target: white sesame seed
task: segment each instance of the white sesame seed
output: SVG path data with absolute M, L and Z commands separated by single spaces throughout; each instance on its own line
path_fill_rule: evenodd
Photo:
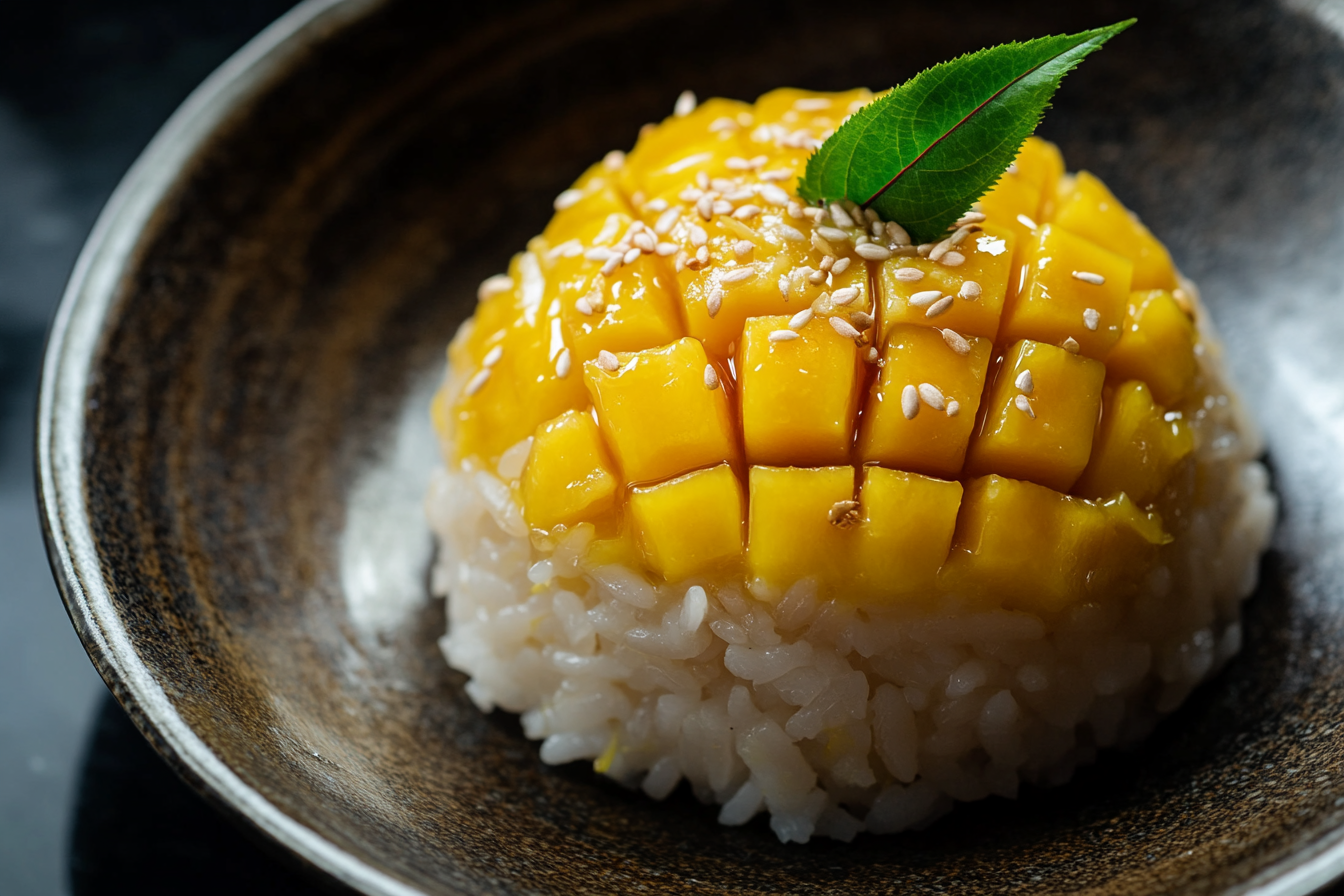
M 588 260 L 596 262 L 604 262 L 611 258 L 613 253 L 607 248 L 599 246 L 588 249 L 584 253 L 584 257 Z
M 736 130 L 739 126 L 737 122 L 732 118 L 728 117 L 721 117 L 716 119 L 710 124 L 709 129 L 712 132 L 717 132 L 723 130 Z
M 603 349 L 599 351 L 596 361 L 596 364 L 599 368 L 609 372 L 613 372 L 619 368 L 619 362 L 616 356 L 608 350 Z
M 714 190 L 721 194 L 728 193 L 736 189 L 737 185 L 734 181 L 728 178 L 720 177 L 716 177 L 711 180 L 711 185 Z
M 486 367 L 478 371 L 468 382 L 464 388 L 465 395 L 469 397 L 475 395 L 485 385 L 489 378 L 491 372 L 490 368 Z
M 667 242 L 658 242 L 655 248 L 655 252 L 660 256 L 665 257 L 673 255 L 678 251 L 678 247 L 675 243 Z
M 731 213 L 733 217 L 740 220 L 745 220 L 756 216 L 761 213 L 761 208 L 753 204 L 748 204 L 740 207 Z
M 963 282 L 958 294 L 962 298 L 968 300 L 974 300 L 980 297 L 982 293 L 982 288 L 978 282 L 971 280 L 967 280 Z
M 555 365 L 555 372 L 559 378 L 564 378 L 568 376 L 571 368 L 571 354 L 569 348 L 565 347 L 561 351 L 557 357 Z
M 842 530 L 851 528 L 859 524 L 861 520 L 860 505 L 858 501 L 850 499 L 837 502 L 828 510 L 828 520 L 834 526 Z
M 605 276 L 610 276 L 622 265 L 622 256 L 614 253 L 611 253 L 601 269 L 601 273 Z
M 793 107 L 799 111 L 820 111 L 830 109 L 832 104 L 832 100 L 828 98 L 816 97 L 805 97 L 795 100 Z
M 839 203 L 833 202 L 829 206 L 829 210 L 833 221 L 839 227 L 852 227 L 856 226 L 854 220 L 846 210 Z
M 862 334 L 852 324 L 840 317 L 830 317 L 828 320 L 833 329 L 841 336 L 848 339 L 853 339 L 857 338 Z
M 970 344 L 962 335 L 951 329 L 944 329 L 940 331 L 946 344 L 955 352 L 960 355 L 967 355 L 970 351 Z
M 496 345 L 485 355 L 481 362 L 483 367 L 493 367 L 502 358 L 503 348 L 501 345 Z
M 1097 273 L 1086 271 L 1072 271 L 1072 278 L 1094 285 L 1104 285 L 1105 279 L 1103 275 Z
M 879 221 L 873 221 L 870 225 L 870 232 L 873 238 L 878 239 L 884 236 L 885 230 L 883 223 Z
M 628 265 L 631 264 L 641 256 L 641 249 L 637 247 L 633 247 L 626 251 L 622 258 L 622 264 Z
M 702 170 L 697 172 L 695 176 L 696 185 L 702 191 L 710 189 L 710 179 L 708 173 Z
M 712 318 L 716 316 L 721 307 L 724 293 L 721 289 L 716 287 L 711 290 L 706 301 L 706 307 L 709 317 Z
M 696 95 L 691 90 L 684 90 L 678 97 L 674 105 L 674 115 L 677 117 L 685 117 L 695 110 L 697 103 Z
M 1086 308 L 1083 313 L 1084 325 L 1090 331 L 1096 331 L 1100 321 L 1100 315 L 1097 309 L 1091 308 Z
M 925 307 L 940 299 L 943 295 L 940 290 L 927 290 L 914 293 L 908 300 L 908 303 L 916 307 Z
M 720 381 L 717 372 L 712 364 L 706 364 L 703 377 L 705 387 L 711 391 L 716 389 L 720 386 Z
M 673 207 L 667 209 L 661 213 L 654 226 L 654 232 L 659 235 L 664 235 L 668 233 L 675 224 L 680 214 L 681 208 Z
M 948 417 L 954 417 L 958 415 L 960 408 L 960 404 L 955 400 L 948 400 L 946 408 L 946 413 Z
M 866 244 L 872 242 L 870 238 L 865 233 L 860 233 L 854 237 L 854 242 L 856 246 Z
M 1015 217 L 1017 221 L 1030 230 L 1036 230 L 1038 227 L 1037 223 L 1032 219 L 1024 214 L 1020 214 Z
M 964 240 L 968 236 L 983 229 L 977 224 L 966 224 L 958 228 L 947 240 L 954 247 L 959 246 Z
M 748 187 L 744 187 L 740 189 L 733 189 L 723 190 L 724 194 L 723 198 L 731 202 L 741 202 L 753 198 L 756 194 L 752 188 Z
M 714 201 L 711 207 L 712 213 L 716 215 L 726 215 L 732 213 L 734 209 L 732 203 L 725 199 L 719 199 Z
M 789 195 L 781 188 L 772 184 L 766 184 L 761 188 L 760 193 L 761 197 L 768 203 L 775 206 L 786 206 L 789 201 Z
M 789 321 L 788 327 L 793 330 L 800 330 L 814 318 L 814 311 L 809 307 L 795 314 Z
M 903 388 L 901 395 L 901 406 L 903 414 L 907 420 L 914 419 L 919 410 L 919 394 L 917 389 L 914 385 L 908 384 Z
M 1024 369 L 1019 373 L 1014 382 L 1015 387 L 1025 395 L 1030 395 L 1034 390 L 1034 382 L 1030 369 Z
M 620 169 L 625 164 L 625 153 L 619 150 L 612 150 L 605 155 L 603 161 L 604 167 L 608 170 L 615 171 Z
M 707 246 L 701 245 L 697 250 L 695 254 L 695 259 L 699 265 L 704 266 L 709 263 L 709 255 Z
M 946 296 L 933 303 L 925 312 L 926 318 L 933 318 L 941 315 L 951 308 L 954 300 L 952 296 Z
M 650 233 L 642 232 L 635 234 L 631 240 L 635 247 L 644 252 L 653 252 L 656 247 L 656 241 Z
M 645 204 L 644 209 L 649 212 L 662 213 L 669 209 L 669 203 L 664 199 L 659 197 Z
M 778 286 L 782 297 L 787 301 L 790 296 L 790 285 L 788 275 L 781 275 L 778 280 Z
M 880 356 L 878 350 L 874 347 L 870 347 L 865 351 L 864 360 L 868 363 L 877 363 Z
M 1076 354 L 1080 352 L 1080 345 L 1073 336 L 1068 337 L 1061 343 L 1061 347 L 1070 352 Z
M 869 223 L 870 224 L 878 224 L 882 223 L 878 214 L 873 208 L 866 208 L 862 210 L 864 216 Z
M 797 242 L 803 242 L 806 238 L 802 232 L 791 226 L 786 224 L 780 224 L 777 229 L 779 234 L 786 240 Z
M 696 202 L 704 195 L 704 191 L 696 187 L 688 187 L 680 192 L 678 198 L 684 202 Z
M 955 226 L 962 226 L 973 223 L 981 223 L 986 220 L 986 216 L 980 212 L 970 211 L 965 214 L 955 222 Z
M 553 203 L 555 210 L 563 210 L 573 206 L 583 198 L 583 194 L 580 190 L 571 188 L 564 191 L 557 195 Z
M 1020 172 L 1019 171 L 1018 166 L 1014 163 L 1009 164 L 1005 170 L 1007 174 L 1016 175 Z
M 754 267 L 748 265 L 731 269 L 719 276 L 719 283 L 734 283 L 744 281 L 753 277 L 757 274 Z
M 792 330 L 787 329 L 773 331 L 768 335 L 768 340 L 773 343 L 795 340 L 799 338 L 799 334 Z
M 875 243 L 866 243 L 861 245 L 856 246 L 855 252 L 861 257 L 868 260 L 881 261 L 888 259 L 892 256 L 892 252 L 885 247 Z
M 744 171 L 751 170 L 751 163 L 746 159 L 741 157 L 733 156 L 726 159 L 724 164 L 729 170 L 740 171 Z
M 927 258 L 929 255 L 935 244 L 931 243 L 925 243 L 919 245 L 916 249 L 917 255 Z
M 701 227 L 697 225 L 693 225 L 689 230 L 689 238 L 692 246 L 701 247 L 705 245 L 708 239 L 706 231 Z
M 758 169 L 763 168 L 765 164 L 769 161 L 769 157 L 763 154 L 752 157 L 749 161 L 750 164 L 753 169 Z
M 760 177 L 763 180 L 769 182 L 776 182 L 786 180 L 794 176 L 792 169 L 776 169 L 774 170 L 761 172 Z
M 492 276 L 484 280 L 478 288 L 478 299 L 482 301 L 494 295 L 512 290 L 515 282 L 509 276 L 501 274 Z
M 959 252 L 954 250 L 948 252 L 941 258 L 940 263 L 946 266 L 953 267 L 959 266 L 965 262 L 965 256 Z
M 843 273 L 849 266 L 852 260 L 847 257 L 840 258 L 832 265 L 831 272 L 837 276 Z
M 941 241 L 932 248 L 928 256 L 929 260 L 937 262 L 954 247 L 949 238 Z
M 810 219 L 814 222 L 819 222 L 826 214 L 825 210 L 812 206 L 805 206 L 802 210 L 804 216 Z
M 814 284 L 819 285 L 826 281 L 827 273 L 823 271 L 818 270 L 816 271 L 812 271 L 807 277 L 808 281 Z
M 594 313 L 591 305 L 586 297 L 581 297 L 575 301 L 575 308 L 582 314 L 586 316 L 590 316 Z
M 813 230 L 811 238 L 812 247 L 824 255 L 836 255 L 837 253 L 833 248 L 817 230 Z
M 923 402 L 935 410 L 945 410 L 945 400 L 941 391 L 936 387 L 929 383 L 920 383 L 917 390 L 919 396 Z
M 817 232 L 823 238 L 831 243 L 842 243 L 848 241 L 849 235 L 847 232 L 838 228 L 826 226 L 817 227 Z
M 831 297 L 833 304 L 842 306 L 851 303 L 859 296 L 860 292 L 858 288 L 854 287 L 846 287 L 834 290 Z
M 896 280 L 904 282 L 917 282 L 924 277 L 924 272 L 917 268 L 903 267 L 895 271 L 894 276 Z
M 741 240 L 734 243 L 733 248 L 734 254 L 740 258 L 751 255 L 756 248 L 754 243 L 748 240 Z
M 860 331 L 865 331 L 873 326 L 875 322 L 873 316 L 863 311 L 855 311 L 850 313 L 849 319 L 856 329 Z
M 911 244 L 911 239 L 908 233 L 902 226 L 895 222 L 887 222 L 886 227 L 886 233 L 889 240 L 894 244 L 899 246 Z
M 1020 394 L 1015 397 L 1014 402 L 1015 407 L 1020 411 L 1026 414 L 1033 420 L 1036 416 L 1027 397 L 1023 394 Z
M 710 220 L 713 216 L 713 211 L 714 201 L 710 194 L 705 194 L 696 203 L 696 210 L 701 217 L 705 220 Z

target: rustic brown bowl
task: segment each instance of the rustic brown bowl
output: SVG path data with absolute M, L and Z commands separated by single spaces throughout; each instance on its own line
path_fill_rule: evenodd
M 309 0 L 257 39 L 190 98 L 127 176 L 87 245 L 53 329 L 42 388 L 38 443 L 42 506 L 51 558 L 71 616 L 98 668 L 148 738 L 189 782 L 330 877 L 367 893 L 780 892 L 805 893 L 1306 893 L 1344 871 L 1344 375 L 1339 347 L 1344 344 L 1344 61 L 1332 5 L 1315 0 L 1210 2 L 1055 4 L 734 4 L 704 0 L 459 6 L 431 0 Z M 1067 787 L 961 807 L 925 833 L 782 847 L 762 823 L 728 830 L 683 791 L 658 805 L 574 767 L 546 768 L 511 716 L 478 714 L 435 649 L 445 616 L 425 587 L 432 547 L 419 502 L 437 453 L 425 412 L 449 336 L 472 308 L 475 286 L 545 224 L 553 196 L 587 164 L 666 113 L 680 89 L 750 98 L 777 84 L 884 87 L 939 59 L 993 42 L 1103 24 L 1136 13 L 1140 22 L 1069 78 L 1043 128 L 1075 166 L 1096 170 L 1171 244 L 1181 266 L 1203 284 L 1235 371 L 1266 430 L 1284 515 L 1247 616 L 1245 652 L 1134 754 L 1109 753 Z

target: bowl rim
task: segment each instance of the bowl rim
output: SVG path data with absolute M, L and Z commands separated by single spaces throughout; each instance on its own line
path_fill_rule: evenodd
M 213 72 L 177 108 L 124 175 L 100 213 L 78 257 L 49 330 L 42 367 L 35 424 L 36 499 L 49 561 L 66 611 L 96 669 L 142 733 L 179 776 L 218 807 L 336 881 L 372 896 L 416 896 L 424 891 L 366 863 L 292 817 L 245 782 L 190 728 L 138 653 L 113 604 L 109 586 L 102 573 L 84 498 L 83 442 L 88 379 L 101 332 L 148 225 L 193 162 L 215 138 L 230 117 L 282 77 L 304 51 L 369 14 L 390 0 L 303 0 L 246 43 Z M 1344 830 L 1344 825 L 1262 870 L 1230 891 L 1261 896 L 1306 896 L 1344 876 Z

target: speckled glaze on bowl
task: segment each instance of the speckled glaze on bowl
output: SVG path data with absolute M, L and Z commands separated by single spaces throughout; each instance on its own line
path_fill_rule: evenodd
M 72 618 L 101 672 L 146 735 L 188 781 L 336 882 L 369 893 L 1307 893 L 1344 869 L 1344 370 L 1338 360 L 1344 340 L 1344 59 L 1334 5 L 1319 0 L 1135 3 L 904 6 L 667 1 L 457 5 L 428 0 L 309 0 L 256 40 L 193 95 L 125 179 L 86 248 L 54 326 L 42 387 L 38 439 L 41 500 L 52 561 Z M 921 834 L 782 847 L 762 823 L 726 830 L 684 791 L 657 805 L 574 766 L 548 769 L 510 717 L 479 715 L 435 650 L 444 612 L 425 595 L 430 545 L 419 498 L 437 454 L 424 412 L 448 339 L 472 306 L 475 288 L 546 222 L 552 197 L 588 163 L 667 112 L 681 88 L 749 99 L 775 85 L 883 87 L 952 54 L 1009 38 L 1088 27 L 1136 14 L 1140 22 L 1069 79 L 1044 127 L 1073 165 L 1097 171 L 1169 241 L 1181 266 L 1203 284 L 1237 374 L 1266 429 L 1284 516 L 1247 615 L 1245 652 L 1136 753 L 1106 755 L 1068 787 L 966 806 Z

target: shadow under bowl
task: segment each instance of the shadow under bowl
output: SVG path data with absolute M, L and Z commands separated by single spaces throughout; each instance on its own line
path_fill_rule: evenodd
M 125 179 L 86 248 L 52 332 L 38 417 L 41 498 L 52 561 L 73 620 L 99 669 L 150 740 L 191 783 L 333 879 L 370 893 L 769 892 L 1149 893 L 1307 892 L 1344 869 L 1344 450 L 1344 305 L 1339 301 L 1344 265 L 1344 49 L 1310 2 L 1026 3 L 999 7 L 728 3 L 715 0 L 453 5 L 425 0 L 309 0 L 256 40 L 193 95 Z M 683 791 L 658 805 L 577 767 L 546 768 L 511 717 L 477 713 L 434 645 L 445 619 L 425 584 L 432 546 L 419 506 L 437 450 L 425 413 L 449 337 L 472 308 L 476 286 L 546 223 L 552 197 L 606 149 L 630 145 L 640 124 L 663 117 L 680 89 L 749 99 L 781 83 L 826 89 L 895 83 L 930 63 L 991 43 L 1093 26 L 1136 13 L 1140 23 L 1068 79 L 1042 129 L 1076 166 L 1096 171 L 1171 244 L 1179 264 L 1202 285 L 1248 399 L 1265 428 L 1284 514 L 1257 593 L 1247 604 L 1245 651 L 1135 753 L 1106 755 L 1067 787 L 965 806 L 923 833 L 782 847 L 762 822 L 729 830 Z

